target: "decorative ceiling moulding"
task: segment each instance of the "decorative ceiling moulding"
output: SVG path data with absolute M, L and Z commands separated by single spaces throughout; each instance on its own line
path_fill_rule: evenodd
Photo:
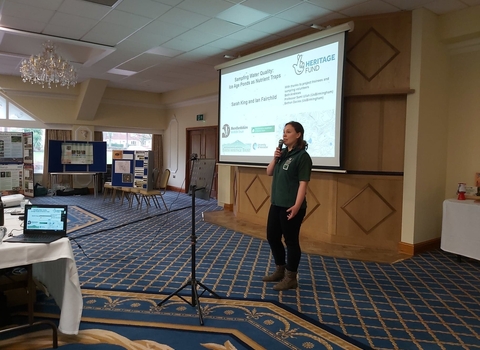
M 172 109 L 186 107 L 194 105 L 198 105 L 202 104 L 213 103 L 213 102 L 218 103 L 218 94 L 213 95 L 199 98 L 196 98 L 179 102 L 164 105 L 168 109 Z
M 478 51 L 480 50 L 480 38 L 475 38 L 471 39 L 458 42 L 446 45 L 449 54 L 453 55 L 466 53 Z
M 76 65 L 88 67 L 99 61 L 116 50 L 114 47 L 107 46 L 79 41 L 46 35 L 5 28 L 0 27 L 0 55 L 6 55 L 17 58 L 27 58 L 40 52 L 43 47 L 43 43 L 49 40 L 56 45 L 63 58 Z
M 163 104 L 159 104 L 140 102 L 124 100 L 120 100 L 108 98 L 103 98 L 100 103 L 100 104 L 111 105 L 124 106 L 142 108 L 148 108 L 152 109 L 165 110 L 166 108 Z
M 129 133 L 133 133 L 154 134 L 162 135 L 166 132 L 165 131 L 164 129 L 158 129 L 154 127 L 144 128 L 132 128 L 118 127 L 99 125 L 95 125 L 95 131 L 104 132 L 110 132 Z
M 78 95 L 74 93 L 67 93 L 59 92 L 55 92 L 52 90 L 48 90 L 47 92 L 41 91 L 22 90 L 6 88 L 2 88 L 5 94 L 10 97 L 28 97 L 43 98 L 50 99 L 73 100 L 77 100 Z M 25 86 L 29 87 L 31 84 Z M 40 88 L 41 90 L 41 86 L 37 86 Z M 65 91 L 69 91 L 66 88 Z
M 64 130 L 68 130 L 72 131 L 72 128 L 77 126 L 78 125 L 66 124 L 49 123 L 45 123 L 45 125 L 47 129 Z
M 78 141 L 93 141 L 94 131 L 94 129 L 88 126 L 82 125 L 75 125 L 74 128 L 75 140 Z

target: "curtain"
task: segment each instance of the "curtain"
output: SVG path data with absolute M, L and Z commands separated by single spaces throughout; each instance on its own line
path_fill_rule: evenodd
M 103 187 L 105 182 L 106 182 L 106 174 L 104 173 L 100 173 L 97 177 L 97 183 L 96 185 L 99 190 L 99 192 L 103 192 L 104 191 Z M 103 142 L 103 132 L 101 131 L 94 131 L 94 139 L 93 141 L 99 142 Z
M 153 167 L 158 169 L 160 174 L 163 172 L 163 139 L 162 135 L 159 135 L 155 134 L 153 135 L 152 136 L 152 149 L 154 158 Z M 153 184 L 155 188 L 159 188 L 159 183 L 161 176 L 158 176 L 157 181 L 157 183 Z
M 99 141 L 101 142 L 105 141 L 103 139 L 103 132 L 101 131 L 94 131 L 94 141 Z
M 48 170 L 49 140 L 72 141 L 72 130 L 56 130 L 46 129 L 45 132 L 44 157 L 43 185 L 43 186 L 47 188 L 51 188 L 50 177 Z M 67 184 L 71 189 L 73 186 L 73 180 L 72 176 L 66 175 L 57 176 L 57 184 Z M 55 188 L 51 190 L 56 190 Z

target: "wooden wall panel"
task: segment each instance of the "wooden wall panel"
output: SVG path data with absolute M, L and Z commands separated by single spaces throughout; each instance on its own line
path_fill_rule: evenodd
M 302 239 L 314 243 L 325 242 L 383 249 L 396 251 L 401 234 L 401 219 L 403 178 L 399 176 L 382 176 L 337 174 L 313 172 L 307 195 L 308 208 L 306 217 L 302 226 Z M 238 167 L 237 186 L 236 217 L 261 225 L 266 225 L 267 218 L 270 205 L 270 190 L 271 178 L 265 175 L 264 169 Z
M 236 169 L 236 196 L 235 209 L 237 217 L 258 224 L 265 224 L 268 214 L 268 210 L 270 206 L 271 177 L 267 176 L 265 169 L 241 167 Z
M 345 74 L 346 87 L 345 91 L 347 95 L 363 93 L 386 91 L 394 89 L 410 89 L 410 84 L 409 80 L 411 43 L 411 13 L 407 12 L 397 13 L 354 19 L 355 29 L 348 34 L 346 57 L 347 61 Z
M 404 157 L 406 112 L 406 97 L 402 95 L 387 95 L 383 96 L 364 96 L 350 97 L 346 99 L 344 116 L 345 136 L 345 168 L 350 171 L 393 172 L 403 172 Z
M 335 237 L 335 243 L 349 244 L 367 247 L 372 247 L 396 251 L 401 237 L 401 225 L 403 178 L 399 176 L 344 175 L 339 175 L 338 180 L 337 205 L 337 231 Z
M 381 146 L 382 153 L 381 166 L 381 171 L 394 172 L 403 172 L 404 166 L 405 131 L 406 125 L 406 96 L 384 96 L 383 115 L 383 142 Z
M 336 175 L 327 173 L 313 172 L 309 184 L 307 194 L 307 211 L 302 228 L 302 238 L 314 241 L 330 241 L 332 235 L 336 234 L 336 222 L 335 218 L 336 202 L 336 185 L 337 187 Z
M 382 117 L 381 103 L 377 98 L 371 97 L 357 97 L 353 98 L 349 98 L 345 105 L 344 123 L 345 129 L 345 168 L 348 170 L 353 170 L 374 171 L 379 169 L 379 162 L 382 130 L 380 129 Z

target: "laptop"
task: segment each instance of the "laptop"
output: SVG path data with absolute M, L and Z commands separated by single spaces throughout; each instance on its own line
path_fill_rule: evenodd
M 37 205 L 25 205 L 24 211 L 23 234 L 6 239 L 4 242 L 23 243 L 50 243 L 67 236 L 67 205 L 55 205 L 39 204 Z

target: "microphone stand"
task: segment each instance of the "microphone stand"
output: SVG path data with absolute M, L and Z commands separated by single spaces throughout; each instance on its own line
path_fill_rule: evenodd
M 219 295 L 196 279 L 196 264 L 195 260 L 196 256 L 196 244 L 195 221 L 195 195 L 196 191 L 204 189 L 206 187 L 197 188 L 196 185 L 191 185 L 190 187 L 192 195 L 192 222 L 191 245 L 191 278 L 182 286 L 159 303 L 156 305 L 160 306 L 164 304 L 169 299 L 176 295 L 191 306 L 197 308 L 199 316 L 200 324 L 204 326 L 203 315 L 199 299 L 203 294 L 207 291 L 215 297 L 219 299 L 221 298 Z M 182 290 L 191 285 L 191 302 L 179 294 Z M 197 288 L 199 286 L 204 289 L 199 296 Z

